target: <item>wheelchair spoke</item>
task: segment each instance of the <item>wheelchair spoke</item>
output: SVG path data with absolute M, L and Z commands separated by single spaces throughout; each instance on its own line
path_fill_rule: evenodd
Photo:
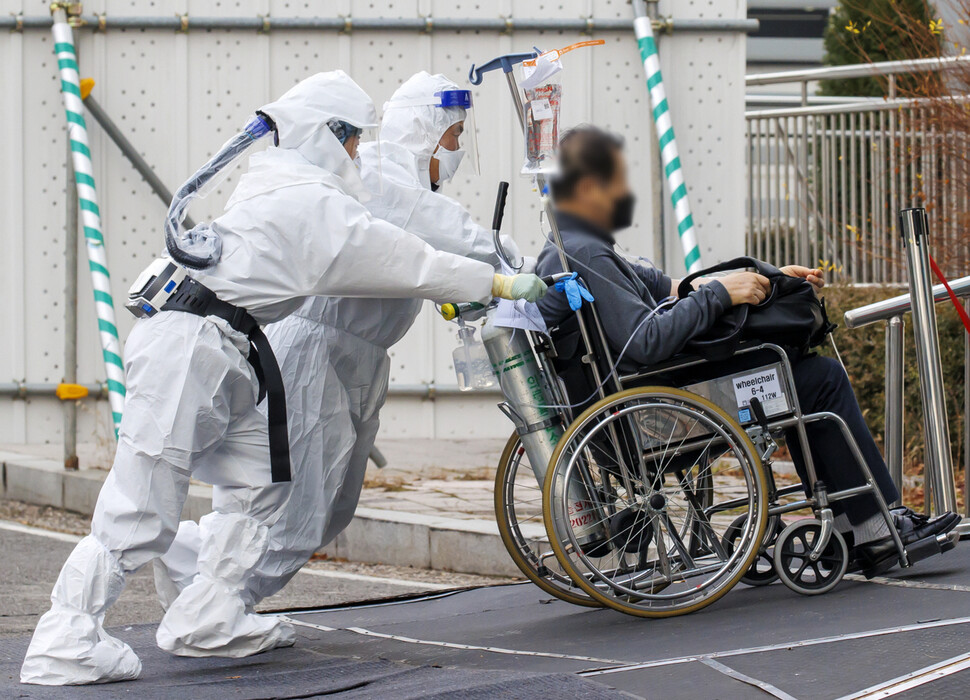
M 664 524 L 662 529 L 666 529 L 668 535 L 673 542 L 673 546 L 679 553 L 688 569 L 693 569 L 695 566 L 694 561 L 680 536 L 672 525 L 668 516 L 665 512 L 657 519 Z
M 619 398 L 612 403 L 605 399 L 600 413 L 588 412 L 569 433 L 554 462 L 551 489 L 556 552 L 572 578 L 601 601 L 622 610 L 633 609 L 654 612 L 695 609 L 719 597 L 738 580 L 756 556 L 767 512 L 757 499 L 761 471 L 747 437 L 738 432 L 731 421 L 707 405 L 675 392 L 667 396 L 661 391 Z M 573 521 L 569 493 L 575 493 L 574 479 L 583 484 L 596 510 L 589 516 Z M 744 512 L 758 513 L 739 527 L 730 547 L 725 539 L 728 527 Z

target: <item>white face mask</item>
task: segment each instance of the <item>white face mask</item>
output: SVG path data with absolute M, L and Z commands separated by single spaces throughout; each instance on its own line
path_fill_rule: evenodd
M 432 157 L 438 161 L 439 165 L 439 178 L 435 184 L 439 185 L 444 182 L 449 181 L 453 178 L 466 152 L 461 149 L 451 150 L 447 149 L 443 146 L 439 145 Z
M 361 167 L 361 157 L 359 151 L 358 152 L 352 159 L 353 163 L 359 171 Z

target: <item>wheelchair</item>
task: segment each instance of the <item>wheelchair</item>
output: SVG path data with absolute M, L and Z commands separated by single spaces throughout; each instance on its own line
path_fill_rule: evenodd
M 702 376 L 715 365 L 699 357 L 685 355 L 625 375 L 618 372 L 593 302 L 576 311 L 577 349 L 571 352 L 595 393 L 575 417 L 568 401 L 562 374 L 571 363 L 562 360 L 550 336 L 529 332 L 530 345 L 543 377 L 556 399 L 556 410 L 563 429 L 539 485 L 517 434 L 509 439 L 497 469 L 495 495 L 496 516 L 503 542 L 522 573 L 546 592 L 575 605 L 607 607 L 639 617 L 667 617 L 695 612 L 718 600 L 740 581 L 757 586 L 780 580 L 797 594 L 816 595 L 831 591 L 842 580 L 850 563 L 847 542 L 834 526 L 832 503 L 864 495 L 875 499 L 894 539 L 900 567 L 943 550 L 938 540 L 903 545 L 890 512 L 844 419 L 830 412 L 804 414 L 799 406 L 789 356 L 782 347 L 768 343 L 746 343 L 731 360 L 755 359 L 754 366 L 679 384 L 671 377 Z M 861 485 L 831 493 L 817 477 L 805 426 L 820 421 L 834 422 L 846 441 L 859 469 Z M 800 482 L 779 485 L 770 460 L 784 431 L 793 431 L 801 445 L 810 492 Z M 781 516 L 807 510 L 811 515 L 785 524 Z

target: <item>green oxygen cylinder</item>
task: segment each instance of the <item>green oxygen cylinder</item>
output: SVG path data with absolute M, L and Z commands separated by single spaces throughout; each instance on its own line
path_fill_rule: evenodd
M 538 483 L 542 488 L 551 457 L 564 431 L 559 411 L 548 407 L 556 404 L 555 397 L 538 365 L 526 331 L 495 326 L 489 318 L 482 330 L 482 340 L 505 399 L 504 412 L 513 422 Z M 604 537 L 604 529 L 596 516 L 594 506 L 578 474 L 570 482 L 568 488 L 572 527 L 581 544 Z

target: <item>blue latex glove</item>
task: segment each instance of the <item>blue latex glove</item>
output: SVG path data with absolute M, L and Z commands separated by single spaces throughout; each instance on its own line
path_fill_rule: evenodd
M 570 308 L 574 311 L 581 309 L 583 300 L 590 302 L 596 301 L 591 293 L 582 285 L 577 281 L 578 273 L 574 272 L 568 277 L 563 278 L 555 282 L 554 286 L 557 291 L 565 293 Z

